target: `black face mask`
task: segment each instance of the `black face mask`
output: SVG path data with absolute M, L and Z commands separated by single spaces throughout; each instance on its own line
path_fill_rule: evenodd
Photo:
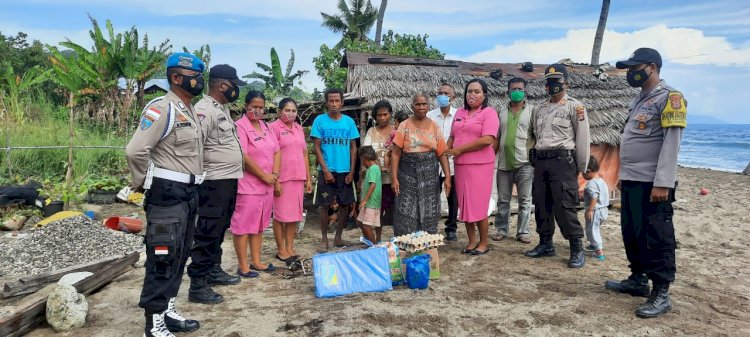
M 564 84 L 563 82 L 555 81 L 548 81 L 546 85 L 547 92 L 552 96 L 556 95 L 564 91 L 564 87 L 563 89 Z
M 204 88 L 204 76 L 200 73 L 192 76 L 186 75 L 182 75 L 183 79 L 181 87 L 189 93 L 194 96 L 201 94 Z
M 240 90 L 238 86 L 233 84 L 230 88 L 223 92 L 224 95 L 228 102 L 229 103 L 235 102 L 239 97 L 239 94 Z
M 650 76 L 651 75 L 645 72 L 647 67 L 640 70 L 634 71 L 627 71 L 626 77 L 628 84 L 632 87 L 642 87 L 645 82 L 647 81 Z

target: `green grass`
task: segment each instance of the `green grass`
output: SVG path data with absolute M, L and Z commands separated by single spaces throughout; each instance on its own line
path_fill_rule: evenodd
M 92 174 L 107 175 L 120 175 L 128 171 L 123 148 L 130 137 L 118 136 L 114 131 L 104 128 L 91 126 L 81 122 L 76 126 L 75 146 L 101 145 L 119 146 L 123 149 L 74 149 L 74 176 L 78 178 Z M 0 151 L 0 182 L 17 181 L 22 181 L 28 178 L 45 179 L 56 181 L 65 179 L 68 151 L 66 147 L 61 149 L 12 149 L 10 157 L 13 170 L 13 177 L 8 176 L 8 165 L 5 151 Z M 58 111 L 36 120 L 28 121 L 21 125 L 14 125 L 10 130 L 10 146 L 53 146 L 58 145 L 67 146 L 69 141 L 67 121 L 62 119 L 62 113 Z M 4 128 L 0 133 L 0 147 L 7 147 Z

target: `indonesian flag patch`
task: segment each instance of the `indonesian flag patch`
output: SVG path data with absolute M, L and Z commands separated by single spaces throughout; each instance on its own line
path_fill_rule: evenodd
M 155 247 L 154 248 L 154 254 L 158 256 L 159 255 L 168 255 L 169 253 L 169 251 L 168 246 L 157 246 Z

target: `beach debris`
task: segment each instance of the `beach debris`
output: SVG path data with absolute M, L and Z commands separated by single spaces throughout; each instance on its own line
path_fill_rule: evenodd
M 57 284 L 47 299 L 46 308 L 46 317 L 47 321 L 54 330 L 58 332 L 64 332 L 79 328 L 84 326 L 88 309 L 88 303 L 84 295 L 78 293 L 72 285 Z
M 711 192 L 706 188 L 700 188 L 700 192 L 699 190 L 700 195 L 705 196 L 709 194 Z

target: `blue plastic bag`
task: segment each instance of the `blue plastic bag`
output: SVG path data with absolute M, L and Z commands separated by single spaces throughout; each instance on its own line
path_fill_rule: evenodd
M 315 291 L 317 297 L 334 297 L 359 292 L 380 292 L 392 290 L 391 276 L 389 266 L 387 249 L 382 246 L 368 249 L 336 253 L 316 254 L 313 258 L 313 264 Z
M 409 288 L 414 289 L 426 289 L 429 283 L 430 269 L 429 263 L 432 256 L 425 254 L 421 255 L 417 255 L 404 259 L 403 261 L 406 266 L 406 281 Z

